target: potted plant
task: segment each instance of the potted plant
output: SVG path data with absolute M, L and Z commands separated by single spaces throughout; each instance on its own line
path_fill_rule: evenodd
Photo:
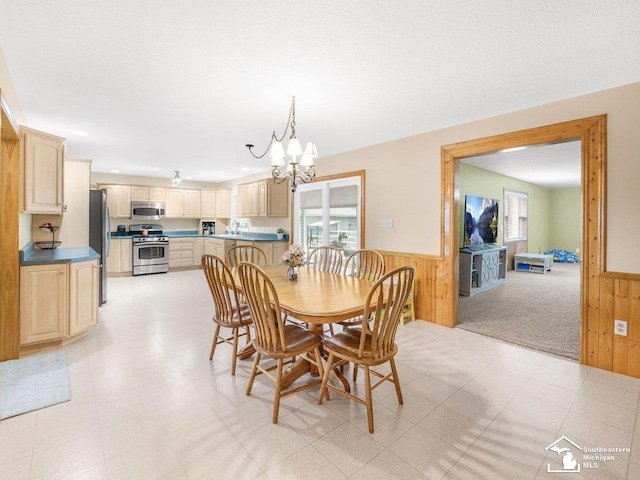
M 285 232 L 283 228 L 278 228 L 277 231 L 277 239 L 280 240 L 284 239 L 284 234 Z

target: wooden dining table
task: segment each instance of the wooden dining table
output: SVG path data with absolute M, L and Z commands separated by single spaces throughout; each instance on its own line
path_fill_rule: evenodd
M 298 280 L 287 280 L 287 267 L 283 265 L 270 265 L 263 268 L 276 289 L 281 310 L 289 316 L 308 324 L 308 328 L 324 337 L 323 325 L 337 322 L 356 317 L 363 313 L 365 301 L 374 281 L 320 271 L 307 267 L 298 267 Z M 290 386 L 295 380 L 307 373 L 317 376 L 317 369 L 301 355 L 284 373 L 282 382 L 283 388 Z M 335 371 L 335 376 L 348 391 L 349 385 L 339 371 Z M 238 290 L 242 289 L 237 273 L 234 268 L 233 272 Z M 247 349 L 241 358 L 246 358 L 254 353 Z

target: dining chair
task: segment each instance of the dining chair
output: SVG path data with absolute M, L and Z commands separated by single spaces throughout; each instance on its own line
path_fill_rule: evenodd
M 342 395 L 366 406 L 369 432 L 374 433 L 374 425 L 372 391 L 385 381 L 394 383 L 399 404 L 404 404 L 394 358 L 398 350 L 395 337 L 401 316 L 413 283 L 414 269 L 408 266 L 395 269 L 381 277 L 371 288 L 366 298 L 362 323 L 360 328 L 350 328 L 324 340 L 324 351 L 329 354 L 324 370 L 321 388 L 317 402 L 321 405 L 327 389 L 335 391 Z M 338 387 L 328 383 L 330 370 L 349 362 L 353 363 L 355 368 L 364 368 L 365 400 Z M 390 364 L 391 372 L 385 375 L 371 368 L 381 365 L 387 362 Z M 371 386 L 371 374 L 381 379 Z
M 378 251 L 362 249 L 353 252 L 347 259 L 345 264 L 344 275 L 362 279 L 377 281 L 384 273 L 385 265 L 383 256 Z M 362 316 L 359 316 L 339 322 L 344 329 L 362 324 Z
M 284 365 L 292 363 L 298 355 L 313 353 L 313 358 L 308 354 L 306 359 L 317 366 L 322 378 L 323 372 L 323 366 L 320 354 L 320 347 L 324 338 L 319 335 L 297 325 L 284 324 L 283 318 L 277 293 L 273 284 L 264 271 L 254 264 L 247 262 L 241 262 L 238 267 L 238 272 L 242 288 L 245 293 L 254 321 L 255 336 L 254 343 L 256 355 L 245 395 L 250 395 L 255 378 L 258 373 L 263 374 L 275 382 L 273 414 L 272 421 L 275 425 L 278 420 L 279 407 L 281 398 L 312 387 L 321 383 L 321 379 L 316 380 L 286 391 L 282 387 L 283 369 Z M 259 364 L 262 356 L 277 360 L 277 364 L 266 367 Z M 276 368 L 276 377 L 269 373 Z
M 210 289 L 214 303 L 215 309 L 213 320 L 216 325 L 209 360 L 213 358 L 217 345 L 224 342 L 233 346 L 231 374 L 235 376 L 236 365 L 238 356 L 238 342 L 240 336 L 246 336 L 246 343 L 251 342 L 251 333 L 249 327 L 253 321 L 250 310 L 247 305 L 240 302 L 238 292 L 230 269 L 220 258 L 212 255 L 203 255 L 201 260 L 204 273 Z M 220 334 L 221 327 L 233 330 L 233 335 L 229 337 Z M 242 328 L 247 329 L 243 334 L 238 333 Z
M 342 269 L 342 263 L 343 257 L 342 253 L 338 248 L 329 246 L 322 246 L 316 248 L 310 252 L 306 262 L 310 268 L 335 274 L 340 274 Z
M 236 246 L 229 249 L 226 255 L 226 262 L 229 268 L 236 268 L 240 262 L 244 261 L 252 263 L 262 267 L 267 264 L 267 258 L 265 252 L 258 247 L 247 245 L 239 245 L 241 246 Z

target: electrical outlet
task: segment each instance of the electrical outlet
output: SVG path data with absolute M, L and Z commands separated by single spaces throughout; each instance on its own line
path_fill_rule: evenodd
M 627 336 L 627 322 L 623 320 L 620 320 L 616 319 L 614 323 L 614 333 L 618 335 L 625 336 Z
M 580 248 L 576 248 L 576 253 L 580 253 Z
M 379 223 L 380 227 L 387 228 L 392 228 L 393 226 L 393 220 L 391 219 L 380 219 Z

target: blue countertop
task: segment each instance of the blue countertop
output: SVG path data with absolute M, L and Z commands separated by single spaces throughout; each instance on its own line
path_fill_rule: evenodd
M 20 265 L 33 265 L 63 263 L 73 263 L 100 259 L 100 255 L 90 247 L 80 247 L 60 248 L 45 250 L 41 250 L 34 247 L 32 242 L 20 250 Z
M 214 238 L 226 240 L 263 241 L 275 242 L 276 241 L 288 241 L 288 234 L 284 234 L 284 239 L 278 240 L 277 234 L 263 233 L 246 233 L 235 235 L 222 234 L 218 235 L 200 234 L 196 231 L 164 231 L 163 234 L 170 238 Z M 111 232 L 111 239 L 117 240 L 131 238 L 134 237 L 128 233 L 124 234 L 119 234 L 119 232 Z

